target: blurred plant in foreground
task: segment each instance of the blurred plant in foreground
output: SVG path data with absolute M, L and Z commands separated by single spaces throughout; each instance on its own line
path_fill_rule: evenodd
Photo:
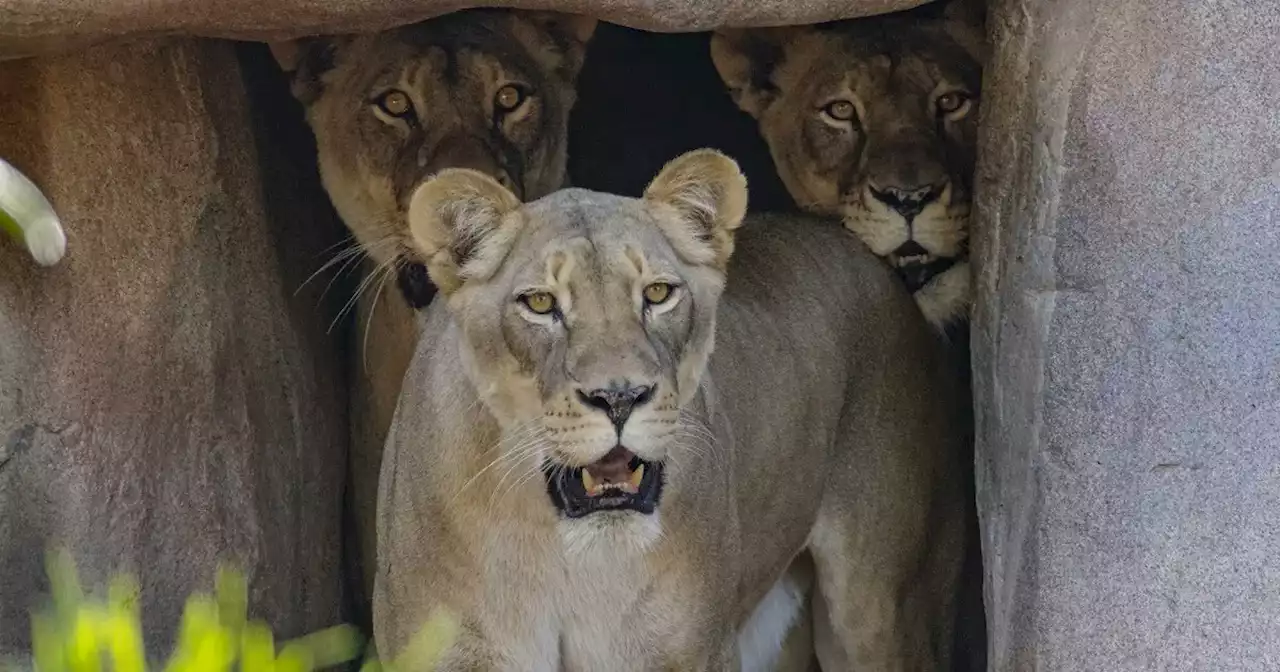
M 28 178 L 5 160 L 0 157 L 0 233 L 5 233 L 26 248 L 36 262 L 43 266 L 51 266 L 63 258 L 66 248 L 66 238 L 60 220 L 42 191 Z
M 307 672 L 352 662 L 358 656 L 362 638 L 351 626 L 338 626 L 283 643 L 278 650 L 271 630 L 264 622 L 247 620 L 247 585 L 242 574 L 226 568 L 219 570 L 214 595 L 196 594 L 187 599 L 174 651 L 161 669 L 165 672 Z M 90 600 L 83 594 L 72 559 L 63 552 L 49 556 L 48 569 L 52 592 L 51 604 L 33 614 L 33 661 L 36 672 L 145 672 L 152 667 L 147 664 L 141 625 L 137 583 L 129 576 L 117 576 L 109 586 L 106 602 Z M 399 660 L 385 666 L 374 659 L 365 662 L 360 672 L 385 672 L 431 670 L 458 634 L 457 622 L 446 612 L 435 613 Z M 16 667 L 13 672 L 32 668 Z

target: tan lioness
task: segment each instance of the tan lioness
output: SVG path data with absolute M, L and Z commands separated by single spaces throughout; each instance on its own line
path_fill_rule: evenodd
M 971 274 L 967 256 L 968 223 L 972 200 L 983 45 L 983 6 L 972 0 L 943 0 L 905 12 L 811 26 L 717 31 L 710 44 L 713 62 L 739 107 L 754 117 L 771 151 L 778 174 L 797 203 L 807 211 L 841 216 L 845 225 L 894 268 L 931 324 L 954 337 L 967 332 Z
M 279 63 L 292 74 L 294 95 L 303 103 L 316 139 L 321 177 L 336 210 L 353 234 L 355 245 L 336 260 L 367 258 L 357 309 L 359 335 L 353 361 L 351 491 L 366 594 L 372 591 L 374 556 L 374 512 L 380 456 L 405 371 L 417 339 L 416 309 L 428 304 L 433 292 L 423 268 L 413 257 L 405 217 L 409 195 L 425 176 L 446 167 L 466 167 L 486 172 L 524 198 L 538 198 L 566 183 L 567 123 L 576 98 L 575 79 L 583 63 L 585 49 L 597 23 L 593 18 L 562 14 L 485 9 L 462 11 L 383 33 L 319 37 L 272 45 Z
M 416 189 L 409 207 L 410 234 L 443 298 L 426 309 L 426 327 L 407 377 L 387 444 L 378 494 L 379 549 L 373 620 L 380 652 L 396 657 L 427 619 L 443 610 L 458 619 L 462 634 L 448 650 L 440 670 L 585 671 L 730 670 L 753 664 L 738 652 L 759 650 L 739 636 L 798 554 L 807 550 L 816 569 L 816 649 L 824 670 L 945 670 L 949 661 L 956 585 L 962 554 L 961 496 L 956 383 L 942 347 L 888 268 L 837 226 L 799 216 L 743 224 L 747 187 L 735 161 L 711 150 L 698 150 L 668 163 L 639 200 L 569 188 L 526 205 L 503 186 L 474 170 L 445 170 Z

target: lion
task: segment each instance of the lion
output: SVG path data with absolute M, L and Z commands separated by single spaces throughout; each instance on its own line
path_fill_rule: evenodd
M 899 13 L 812 26 L 718 31 L 711 37 L 711 59 L 738 107 L 755 118 L 780 176 L 796 203 L 807 211 L 838 216 L 876 255 L 886 260 L 915 299 L 924 317 L 944 338 L 968 387 L 968 336 L 971 274 L 967 248 L 984 43 L 982 2 L 949 0 Z M 975 509 L 968 503 L 970 547 L 965 574 L 960 640 L 968 669 L 985 669 L 985 634 L 982 616 L 981 560 Z M 966 474 L 966 486 L 972 499 L 972 478 Z M 966 445 L 964 458 L 971 459 L 972 449 Z
M 781 634 L 748 629 L 762 609 L 796 608 L 805 586 L 781 586 L 794 559 L 812 557 L 816 654 L 825 670 L 945 670 L 949 662 L 957 583 L 963 552 L 960 446 L 959 382 L 943 346 L 888 268 L 837 225 L 808 215 L 753 215 L 746 226 L 747 183 L 735 161 L 714 150 L 696 150 L 667 163 L 638 199 L 570 188 L 528 203 L 482 172 L 446 169 L 417 188 L 409 202 L 408 223 L 417 251 L 442 296 L 424 311 L 424 328 L 391 426 L 380 480 L 374 626 L 378 649 L 397 659 L 428 620 L 448 614 L 459 627 L 438 670 L 768 670 L 755 656 L 779 654 Z M 772 646 L 752 646 L 751 637 L 772 637 Z
M 575 81 L 597 22 L 592 17 L 508 10 L 467 10 L 377 34 L 320 37 L 271 45 L 279 63 L 292 77 L 292 91 L 303 106 L 316 141 L 321 180 L 337 212 L 353 235 L 354 245 L 334 258 L 345 269 L 364 257 L 364 277 L 358 289 L 357 322 L 362 338 L 355 349 L 352 420 L 351 493 L 366 596 L 371 594 L 375 551 L 374 512 L 380 455 L 404 374 L 418 336 L 416 314 L 435 294 L 422 265 L 414 259 L 405 217 L 411 190 L 428 175 L 448 167 L 472 168 L 494 177 L 519 197 L 535 199 L 567 183 L 567 123 L 576 98 Z M 383 291 L 390 281 L 400 290 Z
M 952 338 L 967 330 L 971 283 L 967 244 L 972 195 L 983 42 L 978 8 L 966 0 L 951 0 L 900 13 L 810 26 L 718 31 L 711 39 L 711 59 L 739 108 L 756 119 L 779 174 L 796 203 L 807 211 L 841 216 L 845 226 L 895 269 L 930 323 Z

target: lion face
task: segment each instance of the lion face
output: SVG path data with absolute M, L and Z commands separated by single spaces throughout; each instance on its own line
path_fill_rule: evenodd
M 298 42 L 290 53 L 276 50 L 283 66 L 294 71 L 294 94 L 304 105 L 317 142 L 321 177 L 335 207 L 363 251 L 381 266 L 403 265 L 412 246 L 405 223 L 409 195 L 427 176 L 449 167 L 471 168 L 493 177 L 521 198 L 535 199 L 563 186 L 566 174 L 567 120 L 575 98 L 574 83 L 596 20 L 577 16 L 494 10 L 468 10 L 380 34 L 316 39 Z
M 780 174 L 796 202 L 809 211 L 837 215 L 877 254 L 899 269 L 962 256 L 965 251 L 974 164 L 980 72 L 979 58 L 955 36 L 950 17 L 928 8 L 914 12 L 810 27 L 720 32 L 712 40 L 712 58 L 739 106 L 756 118 Z
M 682 411 L 696 392 L 712 348 L 715 315 L 735 231 L 746 209 L 745 181 L 734 162 L 713 151 L 690 152 L 665 167 L 640 200 L 568 189 L 522 207 L 514 194 L 492 179 L 474 171 L 449 170 L 428 181 L 413 195 L 409 215 L 412 235 L 433 281 L 440 287 L 466 344 L 462 354 L 477 392 L 516 447 L 508 459 L 533 463 L 546 474 L 551 502 L 570 520 L 608 511 L 652 515 L 659 504 L 668 464 L 678 464 L 680 444 L 689 434 Z

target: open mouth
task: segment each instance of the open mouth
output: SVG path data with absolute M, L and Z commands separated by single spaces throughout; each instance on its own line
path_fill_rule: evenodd
M 923 246 L 913 240 L 909 240 L 896 249 L 892 253 L 895 260 L 895 266 L 899 268 L 928 264 L 934 257 Z
M 908 241 L 891 253 L 891 264 L 909 292 L 913 294 L 931 281 L 936 276 L 952 267 L 957 261 L 952 258 L 936 256 L 914 241 Z
M 568 518 L 579 518 L 598 511 L 629 510 L 645 514 L 653 514 L 661 497 L 663 484 L 663 462 L 646 462 L 619 444 L 599 460 L 584 467 L 567 467 L 546 463 L 543 468 L 547 483 L 547 491 L 554 505 Z

